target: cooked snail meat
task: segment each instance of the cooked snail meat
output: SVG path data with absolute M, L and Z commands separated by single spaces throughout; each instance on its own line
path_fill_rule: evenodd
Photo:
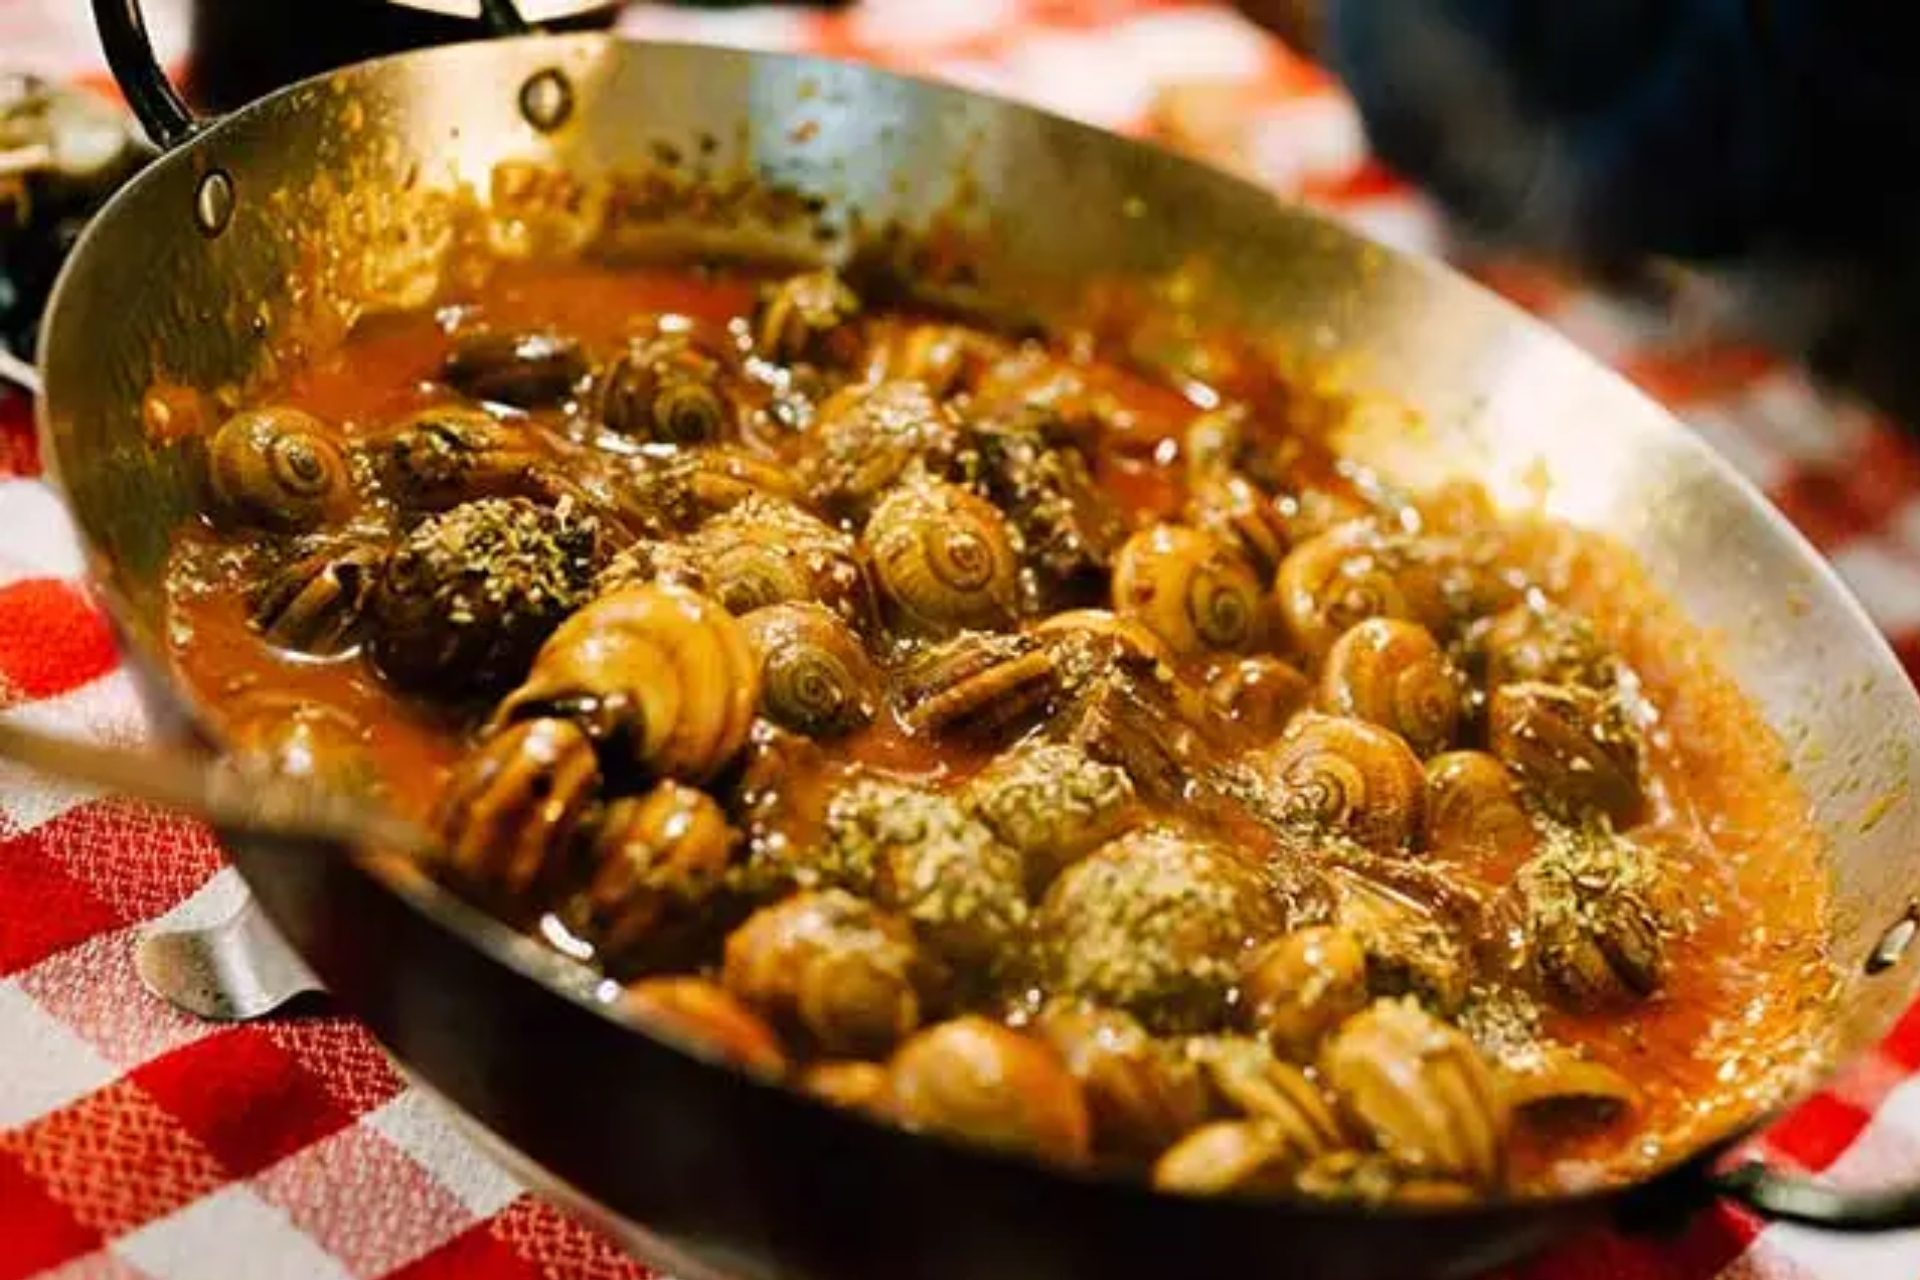
M 1096 761 L 1073 745 L 1043 743 L 1026 743 L 998 757 L 970 781 L 964 792 L 965 801 L 997 837 L 1024 858 L 1029 887 L 1041 891 L 1069 864 L 1122 832 L 1135 811 L 1135 789 L 1125 770 Z
M 878 585 L 900 624 L 906 629 L 941 637 L 965 630 L 1003 630 L 1012 626 L 1020 611 L 1019 561 L 1011 530 L 1003 516 L 990 504 L 951 484 L 921 483 L 897 487 L 878 505 L 862 537 Z
M 1209 1096 L 1195 1065 L 1150 1036 L 1136 1020 L 1119 1011 L 1071 1002 L 1055 1002 L 1042 1011 L 1033 1031 L 1054 1049 L 1083 1090 L 1090 1113 L 1096 1149 L 1124 1156 L 1154 1156 L 1209 1118 Z
M 514 725 L 483 743 L 462 761 L 439 799 L 431 824 L 444 844 L 445 872 L 458 884 L 489 896 L 524 897 L 537 886 L 552 889 L 571 853 L 573 843 L 599 793 L 600 773 L 591 742 L 577 727 L 563 720 L 532 719 Z
M 872 1058 L 884 1055 L 921 1025 L 928 1011 L 937 1003 L 944 978 L 937 964 L 922 953 L 910 925 L 843 890 L 831 889 L 797 895 L 753 915 L 726 940 L 723 981 L 727 988 L 780 1027 L 829 1055 Z
M 1522 681 L 1495 689 L 1488 714 L 1491 751 L 1552 811 L 1574 820 L 1596 813 L 1623 827 L 1635 821 L 1645 806 L 1639 775 L 1640 744 L 1637 730 L 1617 699 L 1582 687 Z
M 1346 1114 L 1366 1131 L 1385 1155 L 1405 1170 L 1459 1180 L 1485 1192 L 1501 1187 L 1505 1176 L 1509 1118 L 1492 1071 L 1466 1036 L 1406 999 L 1379 1001 L 1343 1025 L 1326 1045 L 1320 1060 L 1321 1072 Z
M 895 679 L 894 695 L 902 721 L 914 732 L 962 734 L 991 739 L 1024 728 L 1043 713 L 1057 687 L 1057 676 L 1049 654 L 1041 643 L 1026 635 L 967 632 L 922 651 L 902 668 Z
M 700 932 L 706 908 L 722 888 L 742 841 L 714 800 L 697 790 L 668 780 L 643 796 L 618 799 L 607 806 L 593 833 L 588 856 L 591 868 L 584 891 L 571 902 L 566 921 L 574 933 L 591 943 L 604 961 L 617 966 L 671 956 L 680 935 Z
M 1070 1167 L 1086 1163 L 1090 1149 L 1090 1122 L 1083 1092 L 1050 1048 L 981 1017 L 967 1016 L 923 1031 L 904 1044 L 892 1058 L 890 1069 L 893 1114 L 907 1127 L 1002 1149 Z
M 1459 677 L 1431 634 L 1418 624 L 1390 618 L 1374 618 L 1354 625 L 1335 642 L 1321 671 L 1320 704 L 1330 713 L 1370 721 L 1393 731 L 1423 757 L 1445 749 L 1454 740 L 1463 710 Z
M 342 546 L 320 546 L 265 576 L 252 593 L 249 622 L 262 637 L 280 648 L 323 656 L 337 653 L 353 644 L 386 557 L 386 550 L 369 542 Z
M 207 444 L 207 474 L 212 495 L 221 512 L 236 522 L 279 531 L 304 532 L 345 513 L 354 501 L 352 476 L 344 453 L 329 429 L 314 416 L 293 408 L 277 407 L 242 412 L 227 420 Z
M 442 369 L 442 379 L 450 386 L 475 399 L 526 409 L 552 408 L 566 401 L 589 374 L 589 364 L 577 341 L 548 331 L 507 332 L 484 329 L 470 332 L 458 338 Z
M 1181 657 L 1248 651 L 1262 636 L 1263 591 L 1256 576 L 1239 554 L 1212 536 L 1179 525 L 1160 525 L 1133 535 L 1120 550 L 1113 574 L 1113 607 L 1118 614 L 1139 619 Z
M 632 342 L 600 378 L 598 408 L 599 420 L 609 429 L 632 439 L 674 445 L 712 444 L 732 434 L 738 413 L 724 386 L 721 361 L 684 333 L 664 333 Z
M 857 636 L 842 618 L 819 604 L 786 602 L 755 610 L 742 618 L 742 625 L 760 665 L 761 709 L 770 719 L 794 731 L 823 739 L 845 734 L 870 722 L 880 707 L 883 681 Z
M 597 521 L 565 504 L 549 509 L 523 499 L 483 499 L 422 520 L 396 547 L 379 578 L 370 603 L 372 656 L 383 673 L 406 686 L 455 694 L 499 692 L 524 675 L 537 650 L 562 621 L 585 603 L 599 563 L 600 532 Z
M 698 784 L 710 778 L 741 752 L 759 700 L 759 667 L 742 625 L 714 600 L 680 586 L 634 586 L 597 598 L 567 619 L 537 652 L 528 679 L 502 703 L 493 723 L 501 724 L 532 715 L 558 715 L 573 718 L 584 727 L 613 766 Z

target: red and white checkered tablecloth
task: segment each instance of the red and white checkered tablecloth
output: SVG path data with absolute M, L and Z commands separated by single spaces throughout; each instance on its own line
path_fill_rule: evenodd
M 0 1278 L 201 1280 L 398 1276 L 501 1280 L 646 1275 L 605 1240 L 523 1193 L 400 1079 L 360 1027 L 331 1016 L 223 1028 L 192 1021 L 143 992 L 133 972 L 133 938 L 155 917 L 212 920 L 234 905 L 239 889 L 205 831 L 142 806 L 0 770 Z M 835 16 L 763 8 L 698 14 L 638 6 L 623 19 L 627 32 L 860 57 L 1020 97 L 1110 128 L 1180 140 L 1400 246 L 1438 250 L 1440 229 L 1424 205 L 1369 162 L 1354 111 L 1324 76 L 1216 5 L 1147 0 L 869 0 Z M 1865 412 L 1825 404 L 1794 370 L 1751 350 L 1678 339 L 1633 312 L 1529 270 L 1494 266 L 1482 275 L 1657 394 L 1766 490 L 1832 560 L 1914 670 L 1920 670 L 1920 446 Z M 0 707 L 37 724 L 128 743 L 142 737 L 142 717 L 80 578 L 82 567 L 59 505 L 40 483 L 28 405 L 0 390 Z M 1597 1233 L 1521 1270 L 1526 1280 L 1913 1279 L 1920 1276 L 1920 1231 L 1867 1239 L 1829 1238 L 1719 1210 L 1665 1243 Z M 1769 1132 L 1759 1146 L 1767 1158 L 1861 1184 L 1920 1177 L 1920 1013 L 1845 1077 Z M 68 0 L 0 0 L 0 65 L 66 77 L 98 77 L 85 7 Z M 164 55 L 180 55 L 183 5 L 152 0 L 151 23 Z

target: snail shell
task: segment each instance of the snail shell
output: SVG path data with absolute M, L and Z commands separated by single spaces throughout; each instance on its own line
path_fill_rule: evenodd
M 950 733 L 992 738 L 1023 727 L 1043 713 L 1057 686 L 1056 672 L 1047 650 L 1031 636 L 967 632 L 924 650 L 901 669 L 896 678 L 895 698 L 903 724 L 916 733 Z
M 1509 1119 L 1494 1074 L 1465 1035 L 1407 1000 L 1381 1000 L 1344 1024 L 1327 1044 L 1319 1061 L 1322 1074 L 1346 1113 L 1394 1163 L 1410 1171 L 1456 1179 L 1485 1191 L 1499 1188 L 1504 1178 Z
M 758 609 L 742 618 L 742 625 L 761 666 L 761 710 L 776 723 L 813 737 L 830 739 L 868 724 L 879 709 L 882 679 L 852 629 L 837 614 L 818 604 L 789 603 Z
M 1411 994 L 1419 997 L 1427 1007 L 1448 1016 L 1459 1011 L 1473 976 L 1468 949 L 1434 907 L 1409 894 L 1340 866 L 1328 873 L 1340 896 L 1336 919 L 1341 928 L 1360 943 L 1365 953 L 1368 991 L 1377 996 Z
M 1354 935 L 1338 927 L 1321 925 L 1295 930 L 1248 955 L 1241 984 L 1242 1001 L 1251 1021 L 1276 1053 L 1292 1062 L 1311 1062 L 1324 1038 L 1345 1020 L 1365 1008 L 1369 1000 L 1366 951 Z
M 1461 719 L 1461 692 L 1457 675 L 1431 634 L 1418 624 L 1387 618 L 1375 618 L 1359 623 L 1342 635 L 1329 653 L 1321 674 L 1320 701 L 1326 711 L 1373 722 L 1394 731 L 1422 757 L 1443 749 L 1453 741 Z
M 1620 662 L 1587 619 L 1558 607 L 1522 604 L 1495 616 L 1476 639 L 1485 657 L 1487 686 L 1491 690 L 1515 682 L 1543 682 L 1580 686 L 1600 692 L 1614 688 L 1620 673 Z
M 1189 1042 L 1188 1057 L 1199 1065 L 1204 1077 L 1223 1109 L 1278 1127 L 1307 1159 L 1347 1145 L 1338 1121 L 1319 1091 L 1300 1068 L 1278 1060 L 1266 1046 L 1257 1041 L 1223 1037 L 1205 1037 Z
M 1536 842 L 1536 834 L 1506 767 L 1496 757 L 1480 751 L 1454 751 L 1433 757 L 1428 763 L 1424 846 L 1433 851 L 1474 852 L 1526 850 Z
M 1019 561 L 1007 522 L 993 506 L 957 487 L 937 482 L 898 487 L 879 503 L 863 537 L 880 588 L 907 628 L 943 637 L 965 630 L 1004 630 L 1013 625 L 1019 611 Z
M 329 430 L 314 416 L 285 406 L 245 411 L 227 420 L 212 437 L 207 446 L 208 481 L 215 501 L 225 514 L 236 521 L 280 531 L 305 531 L 343 513 L 353 500 L 353 485 L 347 460 Z
M 1207 698 L 1214 707 L 1256 740 L 1270 740 L 1282 732 L 1295 714 L 1310 702 L 1314 684 L 1294 666 L 1277 658 L 1263 655 L 1242 658 L 1223 669 L 1207 686 Z
M 664 936 L 697 921 L 708 901 L 718 893 L 742 841 L 714 800 L 698 790 L 665 781 L 640 798 L 623 798 L 608 805 L 592 840 L 592 871 L 586 889 L 572 905 L 569 922 L 574 932 L 592 942 L 603 959 L 616 964 L 639 959 L 660 946 Z
M 876 611 L 865 572 L 850 538 L 784 502 L 754 496 L 710 521 L 681 546 L 685 562 L 696 572 L 708 591 L 737 616 L 780 603 L 810 601 L 826 606 L 856 628 L 869 626 Z
M 555 407 L 568 399 L 590 370 L 585 356 L 576 340 L 547 331 L 510 332 L 478 330 L 459 336 L 442 367 L 442 379 L 457 390 L 476 399 L 527 409 Z
M 1620 1073 L 1561 1044 L 1549 1041 L 1536 1046 L 1521 1062 L 1498 1064 L 1496 1077 L 1507 1108 L 1517 1121 L 1557 1128 L 1572 1123 L 1597 1126 L 1609 1124 L 1640 1107 L 1640 1091 Z
M 1286 517 L 1274 498 L 1244 475 L 1229 471 L 1200 477 L 1194 481 L 1185 513 L 1188 523 L 1236 550 L 1262 581 L 1270 581 L 1290 548 L 1290 531 Z
M 1195 1067 L 1154 1040 L 1136 1020 L 1118 1011 L 1069 1002 L 1054 1002 L 1042 1010 L 1033 1030 L 1054 1049 L 1083 1090 L 1091 1116 L 1096 1145 L 1103 1151 L 1134 1157 L 1151 1157 L 1161 1152 L 1208 1118 L 1210 1105 L 1206 1087 Z
M 1497 596 L 1499 585 L 1480 564 L 1450 544 L 1431 539 L 1420 541 L 1383 535 L 1367 523 L 1356 521 L 1338 526 L 1296 545 L 1283 560 L 1274 585 L 1280 615 L 1295 649 L 1314 661 L 1323 660 L 1339 637 L 1359 623 L 1372 618 L 1394 618 L 1417 623 L 1436 633 L 1446 632 L 1463 616 L 1473 616 Z
M 1517 911 L 1537 982 L 1557 1001 L 1579 1011 L 1627 1006 L 1656 993 L 1664 983 L 1668 965 L 1666 940 L 1678 927 L 1671 891 L 1657 857 L 1626 837 L 1567 835 L 1554 840 L 1517 873 L 1508 891 L 1511 907 Z
M 604 749 L 645 774 L 696 783 L 709 779 L 741 752 L 760 696 L 759 668 L 743 627 L 719 603 L 688 589 L 670 585 L 642 585 L 601 596 L 571 616 L 541 648 L 527 681 L 505 700 L 495 718 L 496 725 L 531 715 L 558 714 L 574 717 Z
M 1425 800 L 1425 776 L 1417 756 L 1395 733 L 1366 721 L 1305 712 L 1295 718 L 1279 744 L 1259 757 L 1258 768 L 1278 792 L 1278 816 L 1286 823 L 1349 838 L 1375 853 L 1390 854 L 1406 851 L 1421 826 Z
M 1144 673 L 1172 675 L 1175 657 L 1164 641 L 1141 621 L 1106 610 L 1089 608 L 1064 611 L 1050 616 L 1032 626 L 1031 633 L 1048 645 L 1069 684 L 1079 685 L 1118 666 Z
M 417 510 L 443 510 L 473 499 L 487 497 L 520 497 L 546 501 L 562 496 L 567 488 L 550 469 L 548 462 L 525 430 L 503 423 L 481 409 L 444 404 L 416 412 L 399 422 L 378 446 L 387 490 L 402 505 Z
M 900 1048 L 890 1063 L 892 1110 L 902 1125 L 1070 1166 L 1084 1165 L 1089 1157 L 1091 1127 L 1085 1098 L 1072 1076 L 1049 1047 L 985 1019 L 969 1015 L 920 1032 Z
M 806 1069 L 796 1083 L 805 1092 L 831 1105 L 864 1113 L 874 1118 L 891 1120 L 891 1078 L 885 1066 L 871 1062 L 835 1061 L 818 1063 Z
M 442 836 L 446 869 L 459 884 L 505 900 L 524 899 L 538 884 L 551 884 L 599 793 L 600 773 L 591 741 L 575 726 L 564 720 L 537 718 L 516 724 L 493 736 L 462 760 L 438 799 L 430 825 Z
M 805 471 L 812 500 L 824 509 L 858 520 L 866 516 L 888 490 L 917 469 L 938 476 L 950 469 L 960 442 L 953 413 L 918 382 L 885 382 L 873 387 L 850 386 L 833 395 L 821 408 L 815 432 L 816 452 L 809 460 Z
M 1263 598 L 1260 583 L 1244 560 L 1221 540 L 1184 526 L 1162 525 L 1135 534 L 1119 551 L 1113 575 L 1114 611 L 1138 619 L 1158 635 L 1178 657 L 1195 657 L 1212 653 L 1245 652 L 1260 641 Z
M 920 1026 L 941 979 L 936 966 L 922 954 L 909 924 L 842 890 L 803 893 L 755 913 L 726 939 L 723 981 L 726 987 L 777 1025 L 805 1039 L 827 1055 L 871 1058 L 883 1055 Z
M 763 359 L 786 364 L 809 364 L 833 368 L 851 368 L 857 363 L 862 345 L 858 322 L 863 307 L 859 298 L 833 270 L 823 269 L 794 275 L 762 290 L 752 325 L 754 351 Z
M 1096 484 L 1085 456 L 1066 440 L 1070 434 L 1051 410 L 1023 405 L 1016 410 L 972 420 L 968 461 L 994 503 L 1010 517 L 1025 546 L 1028 563 L 1052 599 L 1065 602 L 1104 592 L 1113 557 L 1127 536 L 1127 527 L 1119 508 Z
M 269 574 L 252 594 L 250 616 L 252 627 L 267 641 L 283 649 L 323 656 L 336 654 L 352 645 L 387 555 L 384 548 L 364 543 L 341 548 L 323 548 L 305 555 Z
M 1550 811 L 1570 818 L 1599 813 L 1620 827 L 1634 823 L 1645 805 L 1639 774 L 1638 734 L 1617 699 L 1582 687 L 1521 681 L 1496 688 L 1489 707 L 1490 749 Z
M 522 678 L 537 651 L 566 616 L 586 602 L 599 563 L 600 529 L 596 519 L 578 514 L 569 504 L 547 509 L 523 499 L 483 499 L 423 520 L 404 538 L 386 562 L 370 601 L 370 653 L 382 673 L 407 687 L 457 693 L 495 693 Z
M 697 445 L 714 443 L 732 432 L 737 420 L 736 409 L 722 388 L 721 362 L 683 333 L 666 333 L 633 342 L 602 376 L 599 394 L 599 418 L 609 429 L 634 439 L 674 445 Z
M 959 325 L 920 323 L 890 327 L 872 349 L 868 366 L 867 382 L 912 381 L 924 384 L 933 395 L 945 398 L 973 384 L 1000 351 L 1000 344 L 984 333 Z
M 1164 1192 L 1195 1196 L 1238 1194 L 1277 1194 L 1291 1190 L 1297 1177 L 1313 1155 L 1299 1147 L 1286 1129 L 1266 1121 L 1213 1121 L 1192 1131 L 1156 1161 L 1152 1175 L 1153 1186 Z
M 1037 922 L 1052 991 L 1130 1013 L 1158 1034 L 1202 1031 L 1222 1022 L 1238 978 L 1241 951 L 1285 930 L 1308 904 L 1283 902 L 1259 867 L 1236 849 L 1158 827 L 1133 831 L 1085 856 L 1060 874 L 1043 898 Z
M 1067 744 L 1026 744 L 997 758 L 966 785 L 965 801 L 1003 843 L 1017 851 L 1025 861 L 1029 888 L 1042 891 L 1067 865 L 1121 833 L 1133 816 L 1137 795 L 1125 770 L 1096 761 L 1077 748 Z
M 626 988 L 619 1006 L 651 1032 L 696 1054 L 768 1078 L 779 1078 L 787 1072 L 787 1058 L 773 1030 L 722 987 L 704 979 L 689 977 L 664 977 L 643 979 Z

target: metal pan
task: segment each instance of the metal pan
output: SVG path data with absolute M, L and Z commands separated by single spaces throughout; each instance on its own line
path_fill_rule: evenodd
M 968 288 L 1056 318 L 1079 314 L 1090 280 L 1176 288 L 1200 319 L 1262 334 L 1421 414 L 1424 430 L 1383 412 L 1350 443 L 1397 478 L 1423 483 L 1463 472 L 1626 543 L 1695 623 L 1722 636 L 1724 661 L 1782 733 L 1833 852 L 1836 953 L 1852 970 L 1836 1036 L 1844 1055 L 1871 1046 L 1920 989 L 1908 904 L 1920 896 L 1920 812 L 1909 784 L 1920 744 L 1920 703 L 1881 638 L 1820 559 L 1758 495 L 1661 409 L 1534 321 L 1434 264 L 1390 254 L 1230 178 L 1151 148 L 999 101 L 829 61 L 536 34 L 373 61 L 288 89 L 217 122 L 194 121 L 153 64 L 133 0 L 95 0 L 103 38 L 126 94 L 165 154 L 98 216 L 67 267 L 43 329 L 43 443 L 149 700 L 164 723 L 190 735 L 206 722 L 164 666 L 161 576 L 169 535 L 197 505 L 186 429 L 214 417 L 287 346 L 323 340 L 354 310 L 417 299 L 438 261 L 450 190 L 464 183 L 497 212 L 520 190 L 499 167 L 556 166 L 582 189 L 677 158 L 806 199 L 762 203 L 808 216 L 753 228 L 790 249 L 845 254 L 875 226 L 970 243 Z M 1366 1278 L 1463 1275 L 1520 1256 L 1585 1223 L 1675 1224 L 1717 1195 L 1777 1216 L 1856 1230 L 1920 1223 L 1920 1196 L 1841 1196 L 1761 1171 L 1718 1173 L 1710 1150 L 1639 1186 L 1582 1197 L 1386 1215 L 1306 1204 L 1185 1200 L 1041 1168 L 876 1126 L 697 1059 L 624 1025 L 538 948 L 426 886 L 363 861 L 255 841 L 233 841 L 232 857 L 263 907 L 309 964 L 412 1074 L 477 1124 L 537 1185 L 590 1206 L 681 1273 L 855 1280 L 1273 1275 Z M 754 220 L 752 201 L 734 203 L 727 236 Z M 504 215 L 494 230 L 510 240 L 524 222 Z M 488 0 L 494 20 L 511 27 L 510 5 Z

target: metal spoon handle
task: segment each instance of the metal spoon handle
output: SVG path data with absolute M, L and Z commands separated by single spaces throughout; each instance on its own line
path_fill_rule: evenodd
M 224 832 L 285 841 L 314 842 L 345 849 L 375 848 L 394 853 L 430 855 L 436 845 L 424 829 L 377 807 L 301 780 L 253 775 L 214 759 L 101 746 L 52 735 L 0 719 L 0 756 L 33 770 L 155 803 L 202 819 Z

